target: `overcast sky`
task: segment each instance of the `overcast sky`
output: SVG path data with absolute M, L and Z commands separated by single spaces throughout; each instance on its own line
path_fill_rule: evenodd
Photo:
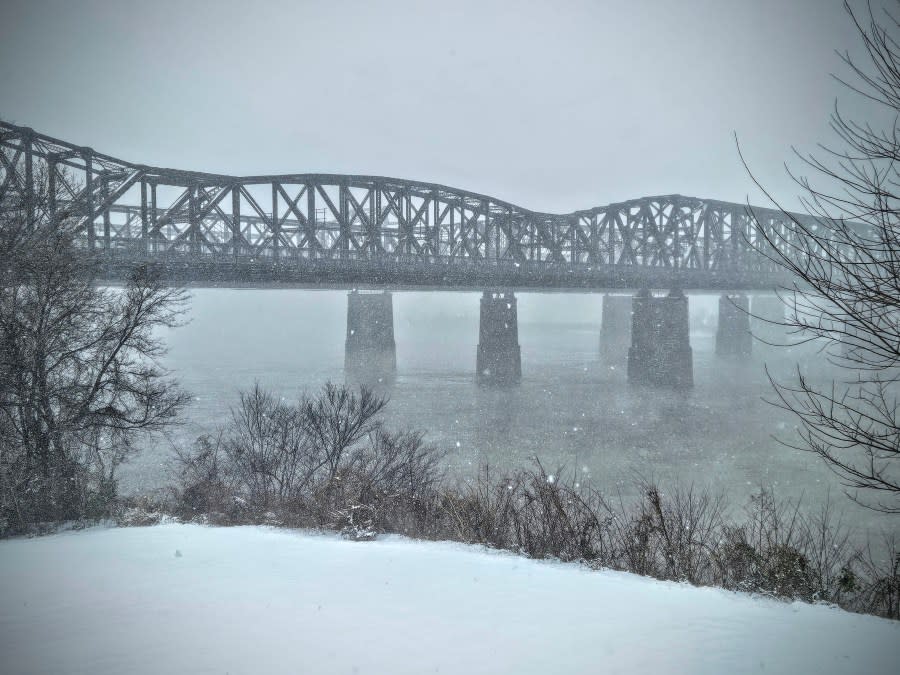
M 422 1 L 256 1 L 0 0 L 0 118 L 138 163 L 240 175 L 311 172 L 376 174 L 437 182 L 481 192 L 537 210 L 562 212 L 648 195 L 674 193 L 729 200 L 760 202 L 737 156 L 732 133 L 737 132 L 754 169 L 783 198 L 794 194 L 781 169 L 793 145 L 804 151 L 829 138 L 828 115 L 837 97 L 849 108 L 858 105 L 829 75 L 842 69 L 834 49 L 856 48 L 856 38 L 838 0 L 609 0 L 549 2 L 466 0 L 439 3 Z

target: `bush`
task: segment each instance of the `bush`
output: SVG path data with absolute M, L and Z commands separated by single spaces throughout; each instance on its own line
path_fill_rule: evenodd
M 889 618 L 900 619 L 900 549 L 893 538 L 887 538 L 879 553 L 873 552 L 869 546 L 858 557 L 858 565 L 862 571 L 860 577 L 853 576 L 853 583 L 856 592 L 847 594 L 845 605 L 857 611 L 875 614 Z
M 198 439 L 191 452 L 179 454 L 178 486 L 174 491 L 179 516 L 222 523 L 262 523 L 330 529 L 357 541 L 371 540 L 384 531 L 417 537 L 449 539 L 514 551 L 530 557 L 572 561 L 698 585 L 711 585 L 783 599 L 835 603 L 850 609 L 895 618 L 900 614 L 900 557 L 891 542 L 886 554 L 855 551 L 849 544 L 849 534 L 828 499 L 817 513 L 804 514 L 799 503 L 779 501 L 771 490 L 759 489 L 736 519 L 730 516 L 725 497 L 692 487 L 678 487 L 668 492 L 652 481 L 640 481 L 636 500 L 611 502 L 593 488 L 559 471 L 550 474 L 536 459 L 532 467 L 496 475 L 486 465 L 470 480 L 448 482 L 441 468 L 442 453 L 425 444 L 420 433 L 387 431 L 379 417 L 387 401 L 362 388 L 358 392 L 328 384 L 319 395 L 289 405 L 256 387 L 242 396 L 229 424 L 216 435 Z
M 317 397 L 305 397 L 295 404 L 286 404 L 258 386 L 240 395 L 240 405 L 232 411 L 231 421 L 216 437 L 201 437 L 189 452 L 178 452 L 175 496 L 178 512 L 183 518 L 205 513 L 228 523 L 257 519 L 261 513 L 272 511 L 288 524 L 339 529 L 359 525 L 363 512 L 374 530 L 419 531 L 424 525 L 424 509 L 441 479 L 440 452 L 426 445 L 420 433 L 386 431 L 379 416 L 388 401 L 363 386 L 358 392 L 328 383 Z

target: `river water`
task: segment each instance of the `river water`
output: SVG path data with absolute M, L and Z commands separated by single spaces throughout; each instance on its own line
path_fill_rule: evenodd
M 737 361 L 714 356 L 716 295 L 690 296 L 695 387 L 687 393 L 633 386 L 626 382 L 625 364 L 601 360 L 599 346 L 601 295 L 517 293 L 523 377 L 520 385 L 507 389 L 479 387 L 473 378 L 478 334 L 479 293 L 398 292 L 393 294 L 398 377 L 390 390 L 386 421 L 392 426 L 423 430 L 429 442 L 447 449 L 450 470 L 465 477 L 486 461 L 500 471 L 539 459 L 546 469 L 580 476 L 609 493 L 633 494 L 636 476 L 657 478 L 665 485 L 693 483 L 728 492 L 730 501 L 738 506 L 761 485 L 773 486 L 781 497 L 801 498 L 811 507 L 829 495 L 846 510 L 847 522 L 875 532 L 891 526 L 888 520 L 848 503 L 834 475 L 813 455 L 784 447 L 771 437 L 790 437 L 794 422 L 788 414 L 764 401 L 772 395 L 763 364 L 776 374 L 787 374 L 798 355 L 756 344 L 752 359 Z M 166 439 L 154 439 L 122 472 L 123 489 L 134 492 L 164 485 L 174 443 L 182 445 L 225 422 L 240 390 L 258 383 L 289 399 L 317 391 L 327 381 L 343 382 L 346 292 L 291 289 L 201 289 L 193 291 L 188 324 L 164 334 L 170 349 L 164 363 L 194 397 L 185 422 Z M 805 354 L 805 365 L 814 364 L 816 356 Z

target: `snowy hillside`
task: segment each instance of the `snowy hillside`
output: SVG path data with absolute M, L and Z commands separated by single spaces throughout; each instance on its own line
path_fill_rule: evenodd
M 896 673 L 900 656 L 900 624 L 820 606 L 790 604 L 646 579 L 625 573 L 587 571 L 576 566 L 527 560 L 508 554 L 454 544 L 424 543 L 390 537 L 371 543 L 356 543 L 329 536 L 253 527 L 227 529 L 175 524 L 146 528 L 103 529 L 0 542 L 0 670 L 6 673 L 411 673 L 567 673 L 770 673 L 873 673 Z

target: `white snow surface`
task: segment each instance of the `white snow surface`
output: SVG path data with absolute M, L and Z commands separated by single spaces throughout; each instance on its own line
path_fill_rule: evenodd
M 777 601 L 552 562 L 535 561 L 478 547 L 386 537 L 374 542 L 351 542 L 333 536 L 258 527 L 223 528 L 169 524 L 142 528 L 102 528 L 0 542 L 0 671 L 7 673 L 381 673 L 390 675 L 435 673 L 596 674 L 736 673 L 897 674 L 900 661 L 900 624 L 827 607 Z

